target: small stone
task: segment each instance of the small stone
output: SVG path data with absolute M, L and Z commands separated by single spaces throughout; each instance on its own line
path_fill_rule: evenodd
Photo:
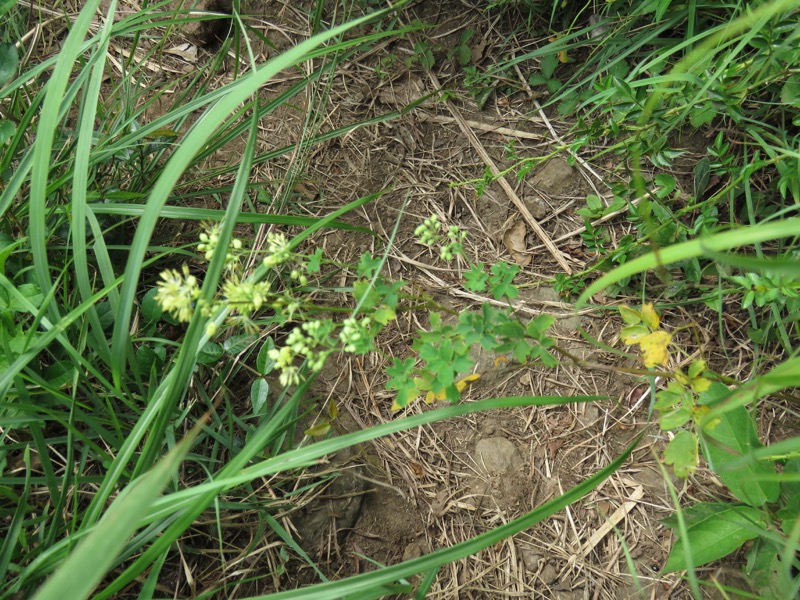
M 487 473 L 507 472 L 520 468 L 524 462 L 522 457 L 514 444 L 504 437 L 494 437 L 482 439 L 476 444 L 475 455 L 475 460 L 478 466 Z
M 421 557 L 426 554 L 430 553 L 431 549 L 430 545 L 426 539 L 418 539 L 408 544 L 405 548 L 403 554 L 403 561 L 406 561 Z
M 558 574 L 555 568 L 552 564 L 548 563 L 544 568 L 539 576 L 544 583 L 548 585 L 552 584 L 557 578 Z
M 533 573 L 537 572 L 541 557 L 541 556 L 535 553 L 533 549 L 529 547 L 523 547 L 520 551 L 520 555 L 526 571 Z
M 539 189 L 548 194 L 553 195 L 559 195 L 567 189 L 572 183 L 574 169 L 565 160 L 558 158 L 554 158 L 547 162 L 545 166 L 535 175 L 532 181 L 534 188 Z
M 552 210 L 544 200 L 536 194 L 531 194 L 523 198 L 523 202 L 530 212 L 533 217 L 537 220 L 539 220 L 543 218 Z

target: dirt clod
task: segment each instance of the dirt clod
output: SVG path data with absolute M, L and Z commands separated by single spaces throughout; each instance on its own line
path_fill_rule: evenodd
M 506 438 L 500 437 L 484 438 L 476 443 L 475 456 L 475 460 L 479 468 L 486 473 L 501 473 L 513 471 L 523 465 L 523 461 L 522 457 L 514 444 Z

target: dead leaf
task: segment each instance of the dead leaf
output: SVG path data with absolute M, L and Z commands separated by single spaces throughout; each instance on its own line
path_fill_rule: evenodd
M 517 265 L 524 267 L 531 263 L 531 255 L 526 253 L 527 247 L 525 240 L 527 233 L 527 228 L 523 220 L 518 220 L 503 233 L 503 242 Z
M 196 45 L 189 43 L 185 43 L 165 50 L 164 52 L 178 57 L 192 64 L 197 62 L 198 56 L 198 48 Z

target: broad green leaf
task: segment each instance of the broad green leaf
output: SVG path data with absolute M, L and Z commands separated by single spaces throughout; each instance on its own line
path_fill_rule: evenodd
M 760 529 L 767 526 L 762 513 L 754 508 L 723 503 L 700 503 L 683 510 L 686 522 L 688 539 L 679 538 L 674 544 L 662 573 L 668 573 L 687 569 L 684 552 L 684 545 L 689 542 L 695 568 L 726 556 L 740 547 L 744 542 L 758 537 Z M 663 521 L 667 527 L 677 529 L 677 518 L 673 515 Z
M 16 130 L 15 126 L 11 121 L 3 118 L 0 122 L 0 147 L 9 139 L 13 136 Z
M 662 413 L 659 419 L 659 425 L 661 429 L 666 431 L 678 428 L 690 421 L 693 415 L 691 407 L 687 406 L 681 406 L 667 412 Z
M 269 388 L 269 384 L 265 378 L 258 378 L 252 383 L 250 391 L 250 397 L 253 415 L 259 415 L 263 413 L 267 403 Z
M 200 351 L 197 359 L 198 363 L 206 365 L 213 365 L 219 362 L 224 352 L 222 346 L 215 342 L 207 342 Z
M 671 465 L 677 476 L 685 478 L 692 474 L 697 468 L 699 460 L 697 452 L 697 437 L 690 431 L 679 431 L 669 444 L 664 452 L 664 462 Z
M 256 335 L 246 334 L 238 335 L 232 336 L 223 342 L 223 348 L 226 353 L 232 356 L 236 356 L 244 351 L 256 341 L 257 337 Z
M 19 54 L 14 44 L 8 43 L 0 43 L 0 88 L 15 75 L 19 62 Z
M 685 478 L 695 471 L 699 462 L 697 441 L 696 436 L 692 432 L 684 430 L 677 433 L 673 440 L 671 440 L 664 453 L 664 462 L 673 466 L 674 471 L 677 476 Z
M 707 427 L 701 436 L 702 451 L 712 470 L 717 473 L 733 494 L 740 500 L 756 508 L 777 499 L 780 491 L 778 481 L 763 481 L 764 476 L 775 475 L 774 464 L 765 461 L 753 462 L 735 469 L 725 469 L 726 465 L 741 456 L 761 447 L 756 430 L 754 420 L 747 408 L 740 406 L 721 415 L 720 419 L 714 427 Z
M 781 91 L 781 102 L 794 105 L 800 107 L 800 76 L 794 75 L 786 80 Z
M 326 435 L 330 431 L 331 427 L 330 422 L 326 420 L 305 430 L 304 434 L 311 437 L 320 437 Z
M 256 363 L 256 367 L 259 374 L 264 375 L 271 373 L 274 368 L 275 363 L 269 356 L 269 352 L 275 348 L 274 340 L 271 337 L 267 337 L 261 347 L 257 356 Z
M 160 304 L 156 300 L 156 296 L 158 292 L 158 288 L 151 288 L 144 296 L 141 303 L 141 312 L 146 322 L 155 323 L 159 321 L 163 314 L 163 310 Z

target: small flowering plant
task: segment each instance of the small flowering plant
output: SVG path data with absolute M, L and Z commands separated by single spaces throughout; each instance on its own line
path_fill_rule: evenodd
M 282 386 L 297 385 L 301 379 L 302 365 L 314 372 L 318 372 L 332 353 L 338 350 L 361 355 L 374 349 L 373 340 L 383 326 L 395 317 L 402 282 L 389 285 L 376 277 L 382 263 L 364 255 L 358 269 L 359 278 L 354 285 L 354 296 L 362 310 L 371 311 L 371 315 L 351 316 L 338 323 L 330 318 L 317 318 L 320 311 L 308 302 L 310 274 L 319 272 L 322 257 L 320 249 L 310 255 L 293 252 L 291 241 L 283 232 L 270 232 L 266 239 L 267 252 L 260 263 L 276 276 L 261 279 L 245 274 L 244 260 L 249 252 L 241 240 L 234 238 L 226 249 L 224 277 L 213 300 L 207 303 L 201 300 L 200 283 L 185 264 L 180 271 L 169 269 L 161 273 L 155 296 L 157 303 L 178 322 L 188 323 L 198 309 L 205 318 L 227 311 L 226 328 L 240 327 L 247 333 L 255 333 L 261 326 L 297 323 L 288 335 L 283 346 L 270 348 L 267 354 L 275 369 L 279 371 L 279 380 Z M 219 225 L 211 224 L 200 234 L 197 248 L 205 261 L 210 262 L 219 248 Z M 205 331 L 210 338 L 219 333 L 216 321 L 209 321 Z M 278 290 L 278 275 L 284 275 L 282 288 Z

